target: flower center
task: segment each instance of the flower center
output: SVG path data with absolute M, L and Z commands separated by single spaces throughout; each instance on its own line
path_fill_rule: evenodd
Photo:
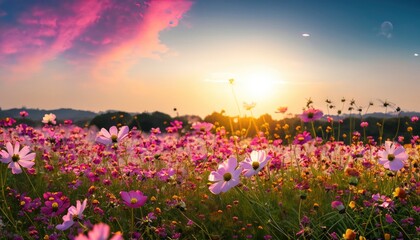
M 111 138 L 111 139 L 113 143 L 117 143 L 118 137 L 116 135 L 112 135 Z
M 78 215 L 76 214 L 72 215 L 73 222 L 74 221 L 78 219 Z
M 308 119 L 309 118 L 310 119 L 314 117 L 314 113 L 310 112 L 307 114 Z
M 260 164 L 259 162 L 255 161 L 253 162 L 252 163 L 252 167 L 255 171 L 256 170 L 259 168 Z
M 15 162 L 19 161 L 20 160 L 20 156 L 18 154 L 14 154 L 12 157 L 12 161 Z
M 233 178 L 232 177 L 231 173 L 227 172 L 229 173 L 226 173 L 223 175 L 224 181 L 229 181 Z
M 395 155 L 393 154 L 388 154 L 388 156 L 387 157 L 389 161 L 393 161 L 395 159 Z
M 53 202 L 51 206 L 52 206 L 53 211 L 57 211 L 58 210 L 58 206 L 59 206 L 57 202 Z
M 298 139 L 298 141 L 304 141 L 304 137 L 303 136 L 299 136 Z
M 139 201 L 135 198 L 131 198 L 130 202 L 131 204 L 135 204 Z

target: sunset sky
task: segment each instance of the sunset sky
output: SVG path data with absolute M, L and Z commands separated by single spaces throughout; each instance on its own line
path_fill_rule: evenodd
M 341 98 L 355 99 L 357 104 L 366 107 L 371 100 L 377 106 L 380 100 L 389 100 L 405 111 L 420 111 L 420 3 L 415 0 L 394 1 L 382 0 L 339 1 L 335 0 L 304 1 L 300 0 L 153 0 L 149 1 L 121 0 L 70 0 L 66 1 L 48 0 L 0 0 L 0 108 L 5 109 L 23 106 L 44 109 L 69 108 L 99 112 L 111 109 L 133 112 L 160 111 L 174 115 L 173 108 L 177 107 L 179 114 L 196 114 L 203 117 L 215 111 L 225 110 L 228 115 L 237 115 L 239 111 L 235 101 L 235 95 L 242 114 L 246 113 L 242 102 L 257 102 L 253 114 L 269 113 L 274 116 L 277 107 L 286 105 L 291 113 L 300 113 L 310 97 L 314 102 L 314 106 L 326 111 L 325 99 L 330 99 L 341 109 Z M 378 106 L 371 111 L 384 111 Z M 229 79 L 234 79 L 233 85 L 229 85 Z

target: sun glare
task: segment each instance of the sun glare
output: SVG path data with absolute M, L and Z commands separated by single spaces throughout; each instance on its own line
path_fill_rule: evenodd
M 241 90 L 243 91 L 244 97 L 250 101 L 257 101 L 265 100 L 275 94 L 276 90 L 279 86 L 278 86 L 281 82 L 277 73 L 273 69 L 265 68 L 261 68 L 254 70 L 250 71 L 245 74 L 239 83 L 241 84 Z

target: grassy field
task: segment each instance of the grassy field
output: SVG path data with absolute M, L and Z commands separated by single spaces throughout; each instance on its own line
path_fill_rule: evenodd
M 419 160 L 420 148 L 416 144 L 400 145 L 396 142 L 356 141 L 351 144 L 314 137 L 310 123 L 313 112 L 309 117 L 308 133 L 303 128 L 288 139 L 269 139 L 262 131 L 255 136 L 231 135 L 227 127 L 197 122 L 190 131 L 181 133 L 182 123 L 174 122 L 166 129 L 153 129 L 149 135 L 127 127 L 96 130 L 68 125 L 54 125 L 47 121 L 43 128 L 33 128 L 22 125 L 0 127 L 1 162 L 0 167 L 0 239 L 61 239 L 66 238 L 89 239 L 228 239 L 415 239 L 420 237 L 420 201 Z

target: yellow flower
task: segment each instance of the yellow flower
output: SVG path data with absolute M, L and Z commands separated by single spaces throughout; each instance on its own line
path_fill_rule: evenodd
M 345 234 L 343 234 L 343 238 L 346 240 L 354 240 L 356 237 L 356 233 L 351 229 L 347 229 Z
M 404 189 L 399 187 L 398 187 L 394 190 L 393 195 L 395 197 L 397 197 L 402 199 L 406 198 L 407 195 Z
M 354 209 L 356 205 L 357 204 L 353 201 L 350 201 L 348 205 L 351 209 Z
M 384 235 L 384 239 L 386 240 L 390 240 L 391 239 L 391 235 L 389 233 L 385 233 Z

